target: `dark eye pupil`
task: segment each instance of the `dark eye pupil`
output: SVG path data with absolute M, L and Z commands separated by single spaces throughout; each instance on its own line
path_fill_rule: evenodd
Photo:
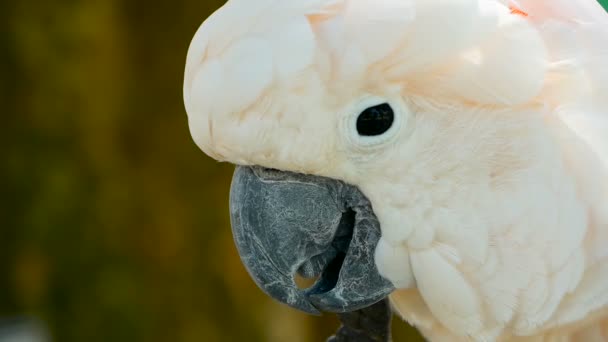
M 368 108 L 360 114 L 357 120 L 357 131 L 362 136 L 377 136 L 383 134 L 391 128 L 394 120 L 394 112 L 390 105 L 386 103 Z

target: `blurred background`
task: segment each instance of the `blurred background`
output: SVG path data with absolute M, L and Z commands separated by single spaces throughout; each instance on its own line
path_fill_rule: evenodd
M 228 193 L 233 167 L 207 158 L 191 141 L 182 100 L 182 81 L 185 56 L 191 38 L 202 21 L 224 2 L 211 0 L 135 1 L 95 1 L 67 0 L 50 2 L 24 0 L 0 2 L 0 100 L 2 111 L 0 190 L 0 333 L 3 322 L 21 322 L 19 327 L 28 326 L 21 318 L 34 318 L 32 331 L 42 342 L 48 332 L 53 341 L 211 341 L 324 341 L 339 325 L 334 316 L 311 317 L 271 301 L 254 285 L 241 264 L 233 244 L 229 226 Z M 394 336 L 396 341 L 419 341 L 405 323 L 394 321 Z

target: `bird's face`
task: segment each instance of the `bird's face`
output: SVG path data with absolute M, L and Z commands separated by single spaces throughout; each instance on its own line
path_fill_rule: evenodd
M 366 307 L 386 297 L 395 287 L 380 275 L 375 264 L 374 252 L 381 235 L 379 223 L 368 200 L 351 181 L 372 170 L 378 161 L 390 157 L 382 153 L 404 133 L 409 114 L 400 94 L 400 85 L 351 73 L 346 77 L 331 75 L 330 54 L 322 54 L 311 19 L 300 14 L 288 23 L 279 40 L 284 43 L 295 40 L 298 45 L 288 52 L 269 46 L 273 33 L 265 31 L 266 39 L 257 38 L 255 34 L 239 37 L 230 45 L 218 47 L 212 38 L 218 20 L 234 15 L 229 7 L 221 10 L 202 27 L 192 45 L 186 72 L 185 99 L 192 134 L 197 144 L 211 157 L 239 165 L 233 179 L 230 207 L 235 241 L 243 262 L 258 285 L 269 295 L 296 308 L 313 313 L 321 311 L 346 312 Z M 310 289 L 299 289 L 294 282 L 297 273 L 318 280 Z M 280 57 L 288 60 L 284 66 Z
M 495 130 L 506 111 L 496 110 L 499 105 L 523 103 L 538 92 L 544 70 L 534 64 L 542 59 L 542 49 L 537 51 L 533 34 L 513 45 L 529 47 L 528 56 L 511 61 L 526 73 L 513 82 L 511 90 L 495 98 L 493 90 L 505 88 L 497 74 L 485 75 L 472 87 L 462 86 L 471 78 L 492 66 L 487 64 L 511 51 L 498 43 L 486 56 L 474 43 L 500 30 L 524 31 L 528 28 L 501 6 L 485 8 L 476 1 L 383 0 L 382 4 L 368 0 L 268 1 L 250 2 L 231 0 L 204 24 L 193 39 L 187 60 L 184 94 L 191 132 L 196 144 L 212 158 L 240 165 L 233 176 L 230 205 L 234 237 L 243 262 L 258 285 L 272 297 L 307 312 L 329 311 L 342 312 L 364 308 L 382 299 L 395 289 L 414 285 L 407 260 L 395 266 L 395 256 L 377 251 L 379 243 L 394 248 L 404 245 L 413 228 L 403 229 L 403 207 L 416 200 L 428 200 L 431 189 L 426 186 L 455 171 L 452 183 L 478 182 L 479 174 L 469 170 L 488 171 L 494 157 L 483 148 L 500 144 L 501 133 Z M 319 279 L 310 289 L 299 289 L 293 280 L 297 273 Z M 451 187 L 443 181 L 442 196 Z
M 320 311 L 346 312 L 366 307 L 385 298 L 395 287 L 378 273 L 373 254 L 381 236 L 380 226 L 370 203 L 353 182 L 380 168 L 382 162 L 390 159 L 390 148 L 406 130 L 407 107 L 397 92 L 377 91 L 372 92 L 353 87 L 333 89 L 322 83 L 317 72 L 309 70 L 292 82 L 261 95 L 245 112 L 230 113 L 226 115 L 190 116 L 191 131 L 199 146 L 212 157 L 239 165 L 233 179 L 230 205 L 234 238 L 243 262 L 258 285 L 271 296 L 299 309 L 313 313 Z M 297 273 L 303 276 L 318 279 L 310 289 L 299 289 L 294 282 Z

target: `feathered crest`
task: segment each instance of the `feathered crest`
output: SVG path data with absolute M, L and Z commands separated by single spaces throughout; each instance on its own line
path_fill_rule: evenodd
M 608 14 L 596 0 L 553 0 L 549 1 L 519 0 L 522 6 L 526 8 L 533 14 L 530 19 L 539 30 L 548 49 L 550 65 L 545 92 L 547 96 L 545 100 L 558 116 L 584 140 L 608 167 L 608 88 Z

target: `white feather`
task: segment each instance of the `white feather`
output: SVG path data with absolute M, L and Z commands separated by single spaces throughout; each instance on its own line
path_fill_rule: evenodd
M 432 341 L 551 341 L 608 336 L 608 313 L 608 107 L 608 15 L 595 0 L 231 0 L 202 26 L 193 39 L 186 63 L 184 97 L 192 135 L 203 150 L 216 159 L 337 178 L 360 187 L 370 200 L 382 227 L 382 239 L 376 251 L 377 269 L 400 289 L 391 296 L 394 309 Z M 374 146 L 359 144 L 351 124 L 360 102 L 368 98 L 390 101 L 403 123 L 387 138 L 378 137 Z

